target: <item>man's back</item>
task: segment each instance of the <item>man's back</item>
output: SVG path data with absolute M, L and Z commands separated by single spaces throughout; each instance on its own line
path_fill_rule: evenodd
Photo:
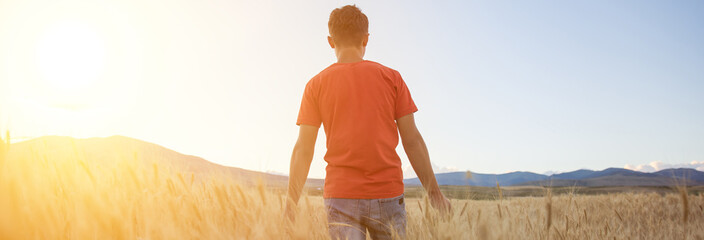
M 354 198 L 365 199 L 394 197 L 403 193 L 401 161 L 395 150 L 399 140 L 395 119 L 417 111 L 407 87 L 398 72 L 375 62 L 365 61 L 333 64 L 311 79 L 306 86 L 297 123 L 318 126 L 323 123 L 327 139 L 327 152 L 324 159 L 328 162 L 324 193 L 324 198 Z
M 380 64 L 363 59 L 369 38 L 367 17 L 356 6 L 348 5 L 332 11 L 328 24 L 330 34 L 327 38 L 330 47 L 334 49 L 337 61 L 310 80 L 305 89 L 297 122 L 299 133 L 292 155 L 285 213 L 289 219 L 294 220 L 294 208 L 297 203 L 311 164 L 319 128 L 322 122 L 326 133 L 328 150 L 324 158 L 328 162 L 324 193 L 324 200 L 327 211 L 329 231 L 332 239 L 366 239 L 367 231 L 372 239 L 405 238 L 406 214 L 404 201 L 401 162 L 395 150 L 400 136 L 407 156 L 419 179 L 428 192 L 432 205 L 446 212 L 450 209 L 450 203 L 442 194 L 433 173 L 426 144 L 416 126 L 413 114 L 417 109 L 404 82 L 398 72 Z

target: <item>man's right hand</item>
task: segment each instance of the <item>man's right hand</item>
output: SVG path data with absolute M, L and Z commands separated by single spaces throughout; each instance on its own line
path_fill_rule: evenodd
M 450 202 L 442 193 L 439 193 L 435 194 L 430 194 L 429 196 L 431 203 L 432 206 L 437 209 L 442 213 L 440 214 L 446 214 L 451 213 L 452 209 L 452 207 Z
M 404 149 L 415 172 L 424 187 L 428 193 L 432 206 L 444 214 L 451 212 L 451 205 L 449 200 L 441 193 L 430 162 L 430 159 L 427 147 L 421 135 L 416 126 L 413 113 L 412 113 L 397 119 L 397 124 L 404 148 Z

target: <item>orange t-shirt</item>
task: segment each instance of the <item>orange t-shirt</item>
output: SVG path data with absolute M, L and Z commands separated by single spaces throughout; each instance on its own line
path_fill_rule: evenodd
M 324 158 L 327 163 L 323 198 L 348 198 L 363 199 L 388 198 L 400 195 L 404 192 L 403 177 L 400 159 L 395 149 L 398 144 L 399 137 L 395 120 L 403 116 L 417 111 L 408 88 L 398 72 L 375 62 L 366 61 L 332 64 L 310 80 L 306 85 L 296 125 L 305 124 L 319 127 L 323 123 L 327 141 L 327 152 Z

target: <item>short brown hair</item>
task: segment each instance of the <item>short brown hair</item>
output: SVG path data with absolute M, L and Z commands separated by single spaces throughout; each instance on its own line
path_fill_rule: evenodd
M 361 10 L 354 5 L 347 5 L 340 8 L 337 8 L 332 11 L 329 18 L 328 25 L 330 35 L 337 44 L 357 44 L 368 31 L 368 18 Z

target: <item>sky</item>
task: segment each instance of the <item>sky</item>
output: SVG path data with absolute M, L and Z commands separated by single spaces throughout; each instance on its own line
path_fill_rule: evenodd
M 155 143 L 186 154 L 199 156 L 219 164 L 260 171 L 286 174 L 298 130 L 295 123 L 305 82 L 336 60 L 326 41 L 329 11 L 347 4 L 356 4 L 369 18 L 370 39 L 365 59 L 376 61 L 401 72 L 419 109 L 415 116 L 437 172 L 468 171 L 483 173 L 502 173 L 514 171 L 553 172 L 621 167 L 650 172 L 666 167 L 693 167 L 704 171 L 704 43 L 704 1 L 283 1 L 181 0 L 129 1 L 74 1 L 0 0 L 0 129 L 11 129 L 15 142 L 51 134 L 83 138 L 122 135 Z M 325 132 L 321 131 L 309 177 L 324 178 Z M 398 147 L 406 177 L 414 176 L 402 147 Z

